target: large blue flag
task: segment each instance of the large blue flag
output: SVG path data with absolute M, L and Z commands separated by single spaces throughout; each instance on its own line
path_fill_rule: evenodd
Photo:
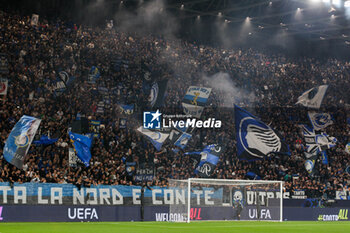
M 284 142 L 272 128 L 261 121 L 254 116 L 250 113 L 243 109 L 235 105 L 235 122 L 236 134 L 237 146 L 238 158 L 246 160 L 252 160 L 261 159 L 270 154 L 277 153 L 283 153 L 290 154 L 288 146 Z
M 40 124 L 41 120 L 33 117 L 24 115 L 16 124 L 12 130 L 7 140 L 6 141 L 3 154 L 5 159 L 10 163 L 17 167 L 17 168 L 22 169 L 27 153 L 35 135 L 38 128 Z
M 218 162 L 219 162 L 221 154 L 223 153 L 224 149 L 223 147 L 217 144 L 212 144 L 207 146 L 201 151 L 195 152 L 186 152 L 185 155 L 189 155 L 194 154 L 201 155 L 200 161 L 199 162 L 195 170 L 195 174 L 199 174 L 202 177 L 210 177 L 213 173 Z
M 74 147 L 78 157 L 84 164 L 87 168 L 89 165 L 89 164 L 91 157 L 91 153 L 90 151 L 92 143 L 92 137 L 85 136 L 80 134 L 69 132 L 70 139 L 73 141 Z

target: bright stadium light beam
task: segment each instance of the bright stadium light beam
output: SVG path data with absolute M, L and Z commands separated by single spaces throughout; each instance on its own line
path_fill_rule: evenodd
M 345 15 L 347 19 L 350 19 L 350 0 L 348 0 L 344 2 L 344 5 Z
M 302 9 L 301 8 L 297 8 L 296 12 L 294 16 L 296 20 L 301 20 L 302 18 Z
M 344 2 L 344 7 L 346 8 L 350 8 L 350 1 L 349 0 Z
M 342 1 L 340 0 L 332 0 L 332 3 L 335 7 L 340 8 L 341 6 Z
M 251 36 L 254 31 L 252 26 L 251 21 L 252 18 L 248 16 L 248 18 L 247 16 L 241 26 L 241 28 L 239 32 L 238 39 L 243 42 L 247 39 L 248 36 Z M 252 34 L 249 34 L 250 33 Z
M 246 17 L 246 18 L 243 24 L 243 27 L 248 28 L 246 27 L 251 27 L 251 18 L 250 17 Z

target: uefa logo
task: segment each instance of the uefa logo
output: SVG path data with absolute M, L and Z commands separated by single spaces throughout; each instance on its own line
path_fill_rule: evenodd
M 158 109 L 156 112 L 152 111 L 153 112 L 144 112 L 143 115 L 143 128 L 148 129 L 160 129 L 161 127 L 161 114 Z

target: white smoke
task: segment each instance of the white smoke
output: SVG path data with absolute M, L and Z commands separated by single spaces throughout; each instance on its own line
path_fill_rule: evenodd
M 119 30 L 133 33 L 136 32 L 139 34 L 147 34 L 154 33 L 162 35 L 166 37 L 174 35 L 178 28 L 178 24 L 175 18 L 171 13 L 166 10 L 166 3 L 162 0 L 154 0 L 149 2 L 138 5 L 140 6 L 134 11 L 129 11 L 125 8 L 121 7 L 115 16 L 116 23 Z
M 210 76 L 204 75 L 202 79 L 204 83 L 204 86 L 213 88 L 212 90 L 215 94 L 223 107 L 233 107 L 234 104 L 243 105 L 249 105 L 256 101 L 256 98 L 253 92 L 248 91 L 238 87 L 229 75 L 228 73 L 220 72 Z

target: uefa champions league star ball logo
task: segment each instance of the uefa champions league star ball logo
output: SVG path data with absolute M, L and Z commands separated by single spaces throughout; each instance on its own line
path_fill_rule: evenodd
M 24 133 L 16 137 L 15 138 L 15 144 L 19 147 L 23 147 L 27 146 L 29 142 L 29 138 L 27 134 L 25 133 Z

